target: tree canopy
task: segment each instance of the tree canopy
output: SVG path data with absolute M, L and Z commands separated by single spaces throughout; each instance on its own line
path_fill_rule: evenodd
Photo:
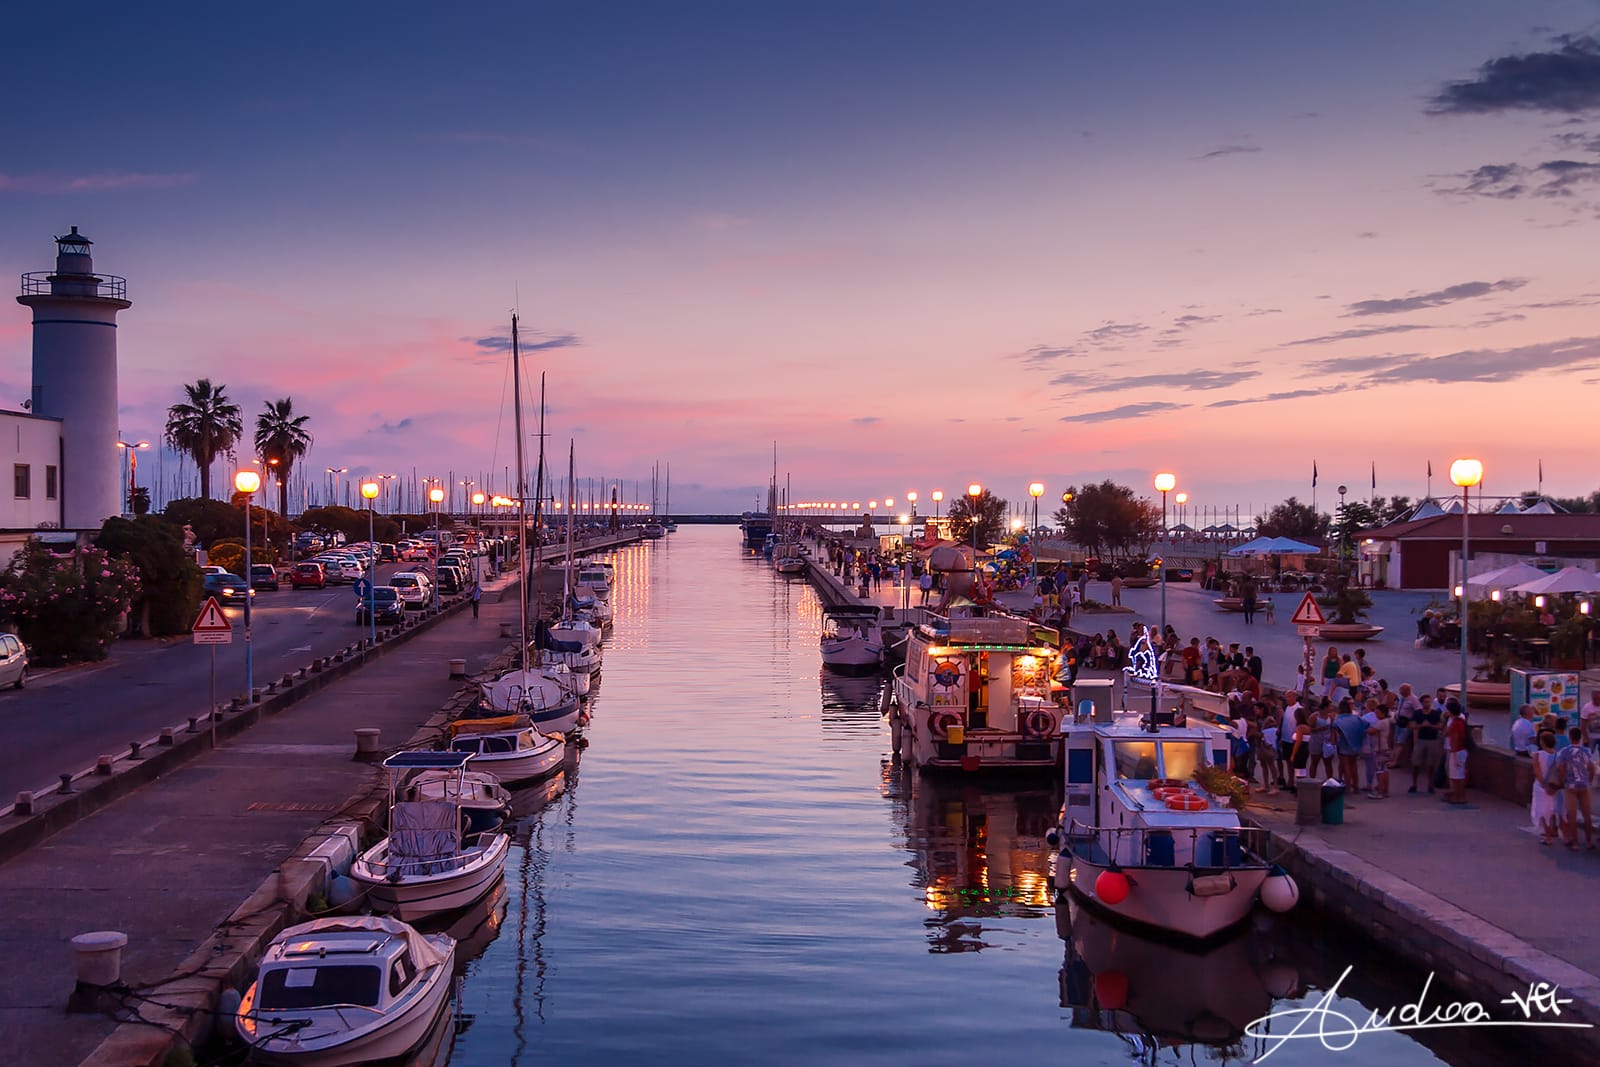
M 1072 503 L 1055 513 L 1070 538 L 1092 555 L 1111 555 L 1146 554 L 1151 543 L 1161 534 L 1161 508 L 1146 498 L 1136 497 L 1132 488 L 1107 480 L 1101 483 L 1069 488 L 1073 498 Z
M 279 514 L 287 516 L 288 481 L 295 462 L 306 453 L 312 442 L 312 435 L 304 428 L 310 416 L 293 414 L 292 398 L 285 397 L 274 402 L 267 402 L 258 418 L 254 438 L 255 448 L 277 480 L 279 493 Z
M 1326 539 L 1332 524 L 1330 517 L 1317 512 L 1311 505 L 1300 502 L 1296 497 L 1292 496 L 1283 502 L 1274 506 L 1257 524 L 1257 531 L 1260 536 L 1321 540 Z
M 964 494 L 953 503 L 948 511 L 952 537 L 971 544 L 974 536 L 973 529 L 975 522 L 977 527 L 977 544 L 981 547 L 995 543 L 1003 537 L 1005 516 L 1009 506 L 1007 501 L 994 495 L 990 490 L 984 489 L 978 497 L 974 498 Z
M 209 379 L 201 379 L 193 384 L 183 386 L 188 400 L 169 407 L 164 439 L 175 449 L 187 453 L 196 461 L 199 472 L 201 498 L 211 498 L 211 466 L 219 455 L 232 452 L 243 432 L 240 408 L 227 397 L 224 385 L 213 386 Z
M 202 576 L 191 555 L 184 550 L 181 527 L 162 517 L 144 515 L 131 521 L 114 517 L 107 520 L 95 544 L 114 558 L 126 559 L 136 566 L 140 577 L 139 592 L 133 601 L 132 610 L 139 624 L 134 628 L 151 637 L 186 633 L 197 614 L 202 592 Z

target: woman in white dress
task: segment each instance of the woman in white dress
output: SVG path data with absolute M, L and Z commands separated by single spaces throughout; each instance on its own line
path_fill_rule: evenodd
M 1563 806 L 1563 791 L 1558 788 L 1552 792 L 1547 785 L 1555 760 L 1555 735 L 1547 731 L 1539 735 L 1539 747 L 1533 754 L 1533 779 L 1531 809 L 1532 822 L 1541 834 L 1541 845 L 1549 845 L 1558 832 Z

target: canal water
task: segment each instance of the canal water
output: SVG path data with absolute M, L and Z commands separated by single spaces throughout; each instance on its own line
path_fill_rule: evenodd
M 1266 1012 L 1313 1004 L 1350 964 L 1336 1007 L 1352 1015 L 1415 1000 L 1423 980 L 1356 936 L 1301 914 L 1200 956 L 1178 951 L 1052 906 L 1044 839 L 1060 803 L 1055 783 L 1012 789 L 942 786 L 907 775 L 891 763 L 877 680 L 835 679 L 822 674 L 817 647 L 822 615 L 813 591 L 742 551 L 735 529 L 691 526 L 616 554 L 615 623 L 584 749 L 560 778 L 524 795 L 504 893 L 460 925 L 465 961 L 455 1032 L 441 1055 L 456 1067 L 532 1064 L 908 1064 L 1253 1062 L 1267 1047 L 1242 1035 L 1245 1025 Z M 1368 1035 L 1344 1054 L 1302 1040 L 1281 1045 L 1271 1063 L 1481 1066 L 1511 1061 L 1511 1051 L 1478 1031 L 1436 1031 L 1430 1048 L 1399 1034 Z M 1435 982 L 1429 1004 L 1451 998 Z

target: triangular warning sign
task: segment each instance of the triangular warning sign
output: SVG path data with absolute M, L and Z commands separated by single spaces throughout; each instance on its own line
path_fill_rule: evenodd
M 220 605 L 215 597 L 209 597 L 203 606 L 192 628 L 192 632 L 203 633 L 231 632 L 231 625 L 224 614 Z
M 1307 592 L 1303 597 L 1299 605 L 1291 617 L 1291 624 L 1319 626 L 1325 624 L 1326 620 L 1325 615 L 1311 593 Z

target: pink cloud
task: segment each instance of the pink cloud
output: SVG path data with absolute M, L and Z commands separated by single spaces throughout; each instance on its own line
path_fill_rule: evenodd
M 172 173 L 106 172 L 97 174 L 73 176 L 61 174 L 41 173 L 14 175 L 0 173 L 0 192 L 55 194 L 113 191 L 132 189 L 163 189 L 188 185 L 198 180 L 198 175 L 192 172 Z

